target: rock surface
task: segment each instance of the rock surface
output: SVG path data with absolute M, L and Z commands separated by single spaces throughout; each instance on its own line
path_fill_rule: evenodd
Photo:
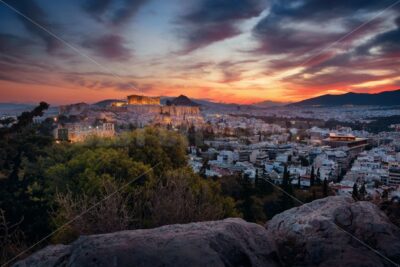
M 327 197 L 289 210 L 277 215 L 263 227 L 259 225 L 245 222 L 241 219 L 228 219 L 221 221 L 193 223 L 184 225 L 171 225 L 148 230 L 137 230 L 81 237 L 70 245 L 49 246 L 14 265 L 19 266 L 149 266 L 153 267 L 160 266 L 313 266 L 324 267 L 331 266 L 374 267 L 397 266 L 400 261 L 400 229 L 391 223 L 384 214 L 374 204 L 367 202 L 354 202 L 351 198 L 341 197 Z
M 269 234 L 275 241 L 279 256 L 286 266 L 362 266 L 366 267 L 393 266 L 393 262 L 400 263 L 400 230 L 387 219 L 386 215 L 370 202 L 354 202 L 351 198 L 341 197 L 327 197 L 286 211 L 277 215 L 267 223 L 266 227 Z M 371 250 L 377 250 L 378 254 Z M 384 257 L 390 259 L 385 261 Z
M 109 267 L 116 266 L 149 266 L 153 267 L 160 266 L 278 266 L 275 262 L 275 250 L 264 228 L 259 225 L 245 222 L 241 219 L 227 219 L 222 221 L 195 223 L 183 225 L 173 225 L 147 230 L 124 231 L 115 233 L 80 237 L 78 240 L 67 246 L 50 246 L 34 254 L 25 260 L 19 262 L 14 266 L 105 266 Z

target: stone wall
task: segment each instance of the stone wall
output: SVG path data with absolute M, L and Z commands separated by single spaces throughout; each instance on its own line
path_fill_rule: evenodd
M 200 115 L 200 109 L 199 107 L 191 106 L 162 106 L 161 109 L 161 113 L 164 114 L 168 114 L 172 116 L 176 116 L 193 115 Z

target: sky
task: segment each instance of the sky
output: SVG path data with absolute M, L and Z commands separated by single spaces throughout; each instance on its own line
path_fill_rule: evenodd
M 0 0 L 0 102 L 30 103 L 44 101 L 54 104 L 62 104 L 80 102 L 94 102 L 105 99 L 122 99 L 131 94 L 139 94 L 155 96 L 175 96 L 183 94 L 193 98 L 199 98 L 228 103 L 253 103 L 266 100 L 290 102 L 326 94 L 339 94 L 349 92 L 373 93 L 390 90 L 400 89 L 400 1 L 390 0 L 191 0 Z

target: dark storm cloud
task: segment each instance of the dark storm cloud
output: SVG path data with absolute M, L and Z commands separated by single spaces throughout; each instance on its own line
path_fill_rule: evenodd
M 131 52 L 125 45 L 124 39 L 120 36 L 115 34 L 110 34 L 108 35 L 104 35 L 98 38 L 91 39 L 83 44 L 86 47 L 90 49 L 98 56 L 102 57 L 106 59 L 122 61 L 130 60 L 131 56 Z
M 20 12 L 34 21 L 38 24 L 47 29 L 52 29 L 50 21 L 47 13 L 33 0 L 6 0 L 5 2 Z M 56 51 L 61 45 L 59 41 L 37 26 L 30 21 L 20 15 L 15 13 L 16 17 L 19 19 L 26 29 L 33 35 L 41 39 L 45 43 L 47 52 L 52 53 Z
M 384 33 L 387 22 L 393 19 L 393 14 L 400 12 L 400 5 L 392 7 L 383 14 L 362 27 L 354 31 L 360 25 L 372 19 L 374 15 L 396 2 L 392 0 L 373 1 L 367 0 L 305 0 L 301 1 L 275 0 L 270 3 L 269 13 L 253 27 L 253 35 L 260 45 L 254 52 L 263 55 L 280 55 L 280 59 L 275 59 L 268 62 L 268 69 L 273 72 L 303 66 L 304 70 L 299 73 L 283 79 L 283 81 L 303 86 L 309 86 L 316 85 L 320 86 L 353 84 L 394 77 L 396 73 L 388 75 L 374 75 L 362 73 L 369 70 L 378 69 L 391 71 L 394 65 L 399 63 L 393 55 L 397 55 L 398 61 L 400 34 L 399 29 L 388 28 Z M 371 48 L 378 48 L 379 54 L 370 54 Z M 337 69 L 332 72 L 324 72 L 329 66 Z M 400 25 L 400 19 L 396 18 L 396 23 Z
M 139 10 L 145 3 L 149 2 L 149 0 L 87 0 L 83 5 L 83 9 L 95 18 L 101 21 L 105 22 L 110 23 L 115 26 L 121 25 L 125 23 L 135 16 Z
M 116 10 L 116 11 L 112 19 L 113 23 L 117 25 L 122 24 L 126 22 L 135 15 L 138 11 L 144 4 L 148 2 L 148 0 L 126 0 L 124 1 L 123 2 L 123 6 Z
M 395 60 L 400 60 L 400 17 L 398 17 L 392 22 L 398 27 L 396 28 L 376 35 L 352 51 L 334 56 L 317 64 L 311 66 L 304 71 L 307 73 L 315 73 L 327 67 L 354 68 L 361 67 L 366 69 L 371 68 L 393 69 Z M 376 47 L 376 55 L 371 50 Z
M 18 57 L 28 52 L 30 47 L 35 43 L 27 38 L 23 38 L 15 35 L 10 34 L 6 34 L 0 33 L 0 53 L 7 55 L 13 56 L 17 56 Z
M 377 48 L 380 56 L 387 54 L 398 54 L 397 57 L 399 57 L 400 49 L 400 16 L 393 21 L 397 26 L 397 28 L 383 33 L 376 36 L 374 38 L 358 48 L 357 51 L 360 54 L 366 54 L 370 55 L 371 48 Z
M 185 52 L 189 52 L 208 45 L 240 34 L 240 31 L 236 24 L 242 20 L 258 16 L 265 8 L 265 0 L 201 0 L 190 10 L 179 19 L 179 23 L 183 25 L 183 36 L 186 41 L 186 47 Z
M 288 27 L 286 26 L 290 21 L 277 19 L 275 16 L 268 16 L 260 21 L 254 29 L 254 33 L 260 44 L 256 52 L 267 54 L 274 54 L 291 53 L 291 54 L 308 52 L 310 50 L 330 42 L 339 38 L 343 34 L 337 33 L 322 32 L 317 35 L 314 31 L 306 30 L 300 30 Z
M 32 56 L 32 51 L 42 45 L 40 41 L 36 42 L 28 38 L 18 36 L 11 34 L 6 34 L 0 33 L 0 80 L 5 81 L 9 81 L 19 83 L 40 84 L 44 84 L 48 82 L 48 79 L 44 78 L 45 74 L 59 70 L 57 66 L 43 59 L 39 61 Z
M 380 1 L 358 0 L 342 0 L 330 1 L 311 0 L 301 1 L 277 0 L 272 2 L 269 14 L 258 23 L 253 30 L 253 34 L 260 44 L 257 52 L 268 54 L 277 54 L 288 53 L 293 54 L 309 52 L 324 45 L 328 45 L 351 31 L 364 22 L 359 19 L 360 15 L 366 14 L 366 12 L 379 11 L 393 4 L 393 1 L 386 0 Z M 346 39 L 351 39 L 356 37 L 360 37 L 360 34 L 370 32 L 372 28 L 377 27 L 380 20 L 376 20 L 367 26 L 368 30 L 358 30 Z M 303 25 L 303 28 L 296 27 L 297 23 L 307 24 L 314 26 L 314 29 Z M 331 31 L 327 28 L 329 24 L 337 28 L 342 30 Z M 317 25 L 321 28 L 319 31 L 314 30 Z
M 91 1 L 86 1 L 83 5 L 84 10 L 91 15 L 97 19 L 99 19 L 102 14 L 106 11 L 110 4 L 111 4 L 112 0 L 89 0 Z
M 63 80 L 76 86 L 83 87 L 93 90 L 114 89 L 120 91 L 129 91 L 131 92 L 137 90 L 139 87 L 141 92 L 144 92 L 151 89 L 149 84 L 140 84 L 134 80 L 126 81 L 115 81 L 112 76 L 111 79 L 97 78 L 94 79 L 93 77 L 88 78 L 86 75 L 68 73 L 63 78 Z
M 356 14 L 359 12 L 364 13 L 364 12 L 380 10 L 385 8 L 395 3 L 393 0 L 382 0 L 378 1 L 374 0 L 316 0 L 273 0 L 271 7 L 271 14 L 281 17 L 289 17 L 293 20 L 312 20 L 322 22 L 327 20 Z

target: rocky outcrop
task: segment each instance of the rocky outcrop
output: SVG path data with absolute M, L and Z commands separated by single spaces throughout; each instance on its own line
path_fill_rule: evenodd
M 170 104 L 172 105 L 179 106 L 195 107 L 199 107 L 200 105 L 195 102 L 194 102 L 188 98 L 188 97 L 184 95 L 180 95 L 172 100 Z
M 328 197 L 284 212 L 274 217 L 266 226 L 268 233 L 275 241 L 279 256 L 286 266 L 361 266 L 366 267 L 393 266 L 393 262 L 400 263 L 400 230 L 389 221 L 383 212 L 370 202 L 354 202 L 351 198 L 341 197 Z
M 16 264 L 15 266 L 128 266 L 149 266 L 153 267 L 160 266 L 277 266 L 274 255 L 275 250 L 263 226 L 246 222 L 240 219 L 227 219 L 222 221 L 195 223 L 183 225 L 171 225 L 149 230 L 124 231 L 115 233 L 80 237 L 78 240 L 67 246 L 50 246 L 45 249 L 34 254 L 27 259 Z
M 246 222 L 240 219 L 228 219 L 221 221 L 194 223 L 183 225 L 171 225 L 149 230 L 137 230 L 81 237 L 70 245 L 50 246 L 19 262 L 14 266 L 167 266 L 315 266 L 324 267 L 333 266 L 372 267 L 396 266 L 400 261 L 400 232 L 374 204 L 367 202 L 354 202 L 351 198 L 341 197 L 328 197 L 281 213 L 268 222 L 265 228 L 259 225 Z

